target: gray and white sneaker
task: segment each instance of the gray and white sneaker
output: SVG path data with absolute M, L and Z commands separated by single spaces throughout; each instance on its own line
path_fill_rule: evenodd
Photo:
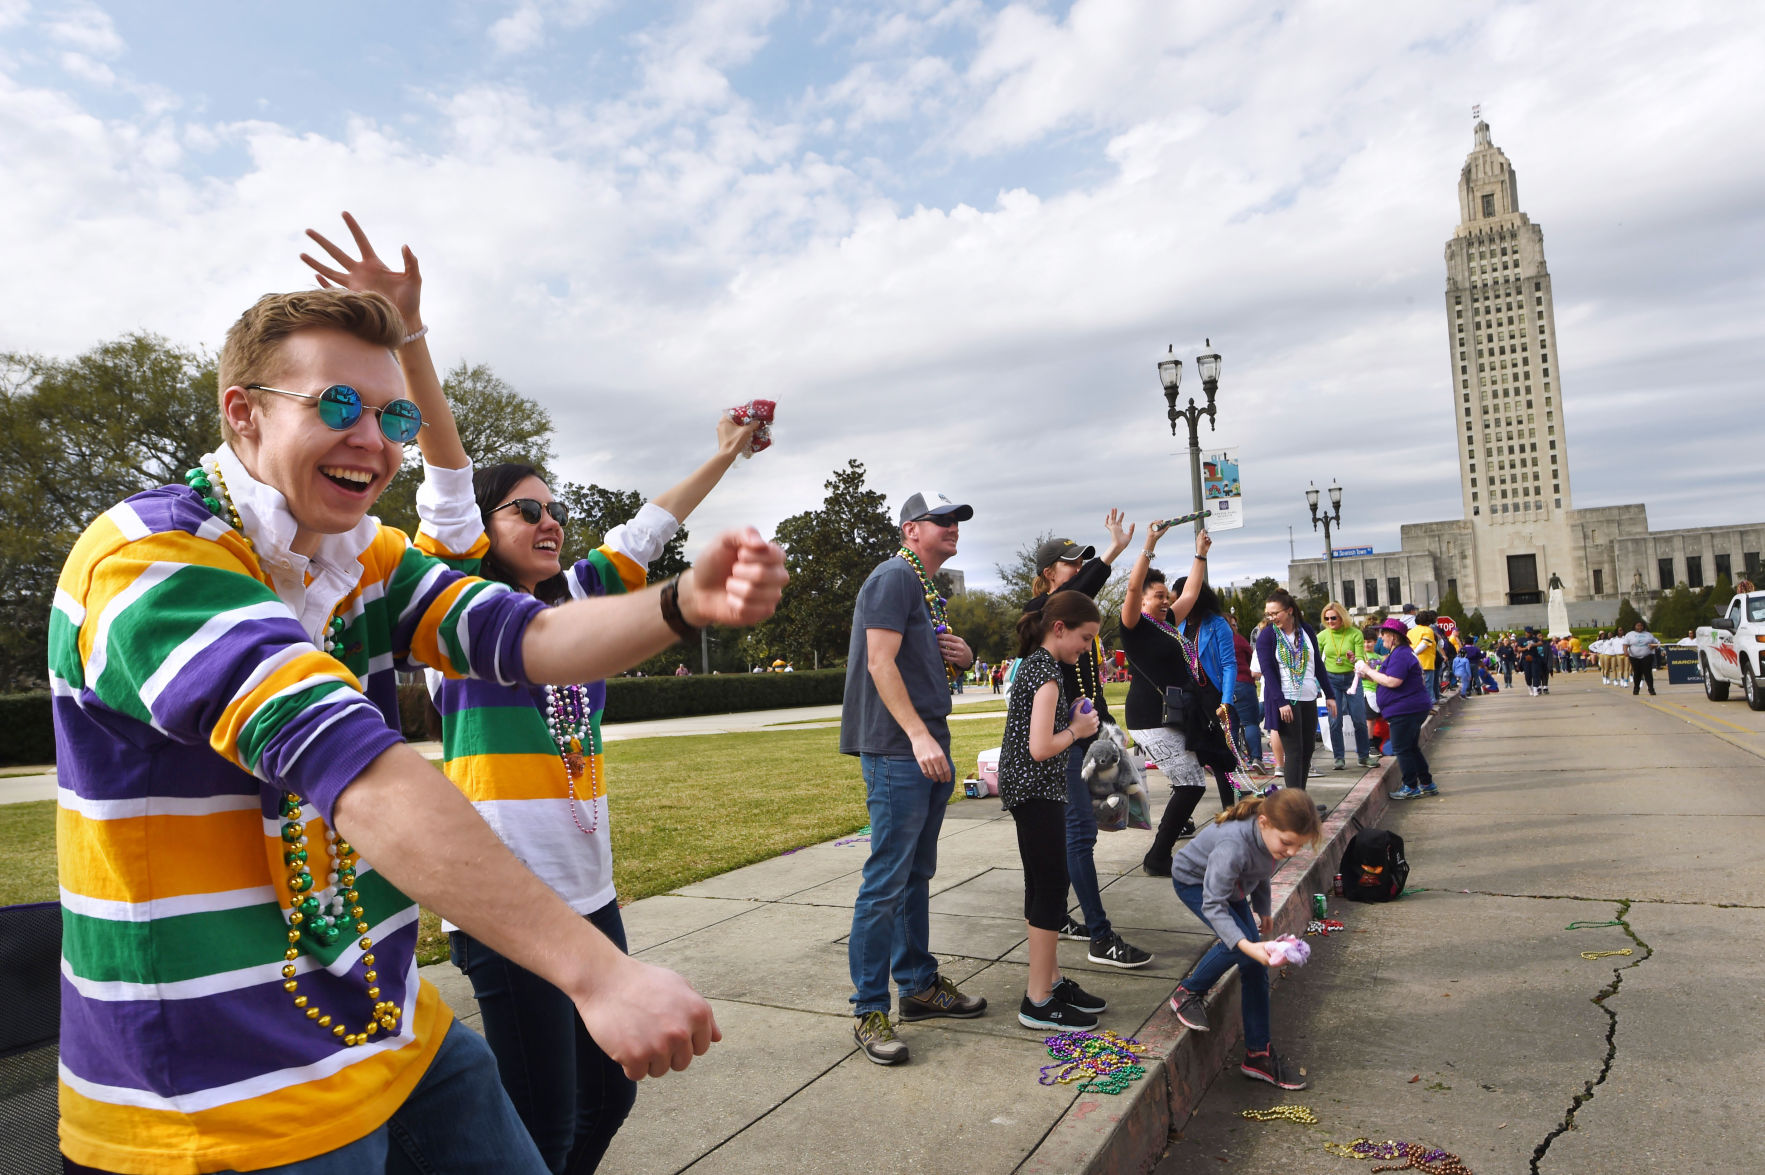
M 880 1065 L 893 1065 L 907 1062 L 910 1058 L 907 1044 L 898 1038 L 886 1012 L 874 1011 L 858 1016 L 854 1031 L 854 1038 L 869 1060 Z

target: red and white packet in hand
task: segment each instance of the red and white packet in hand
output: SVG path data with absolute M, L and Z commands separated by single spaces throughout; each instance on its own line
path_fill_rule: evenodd
M 753 421 L 760 422 L 742 456 L 746 459 L 772 445 L 771 425 L 774 419 L 776 401 L 756 399 L 726 410 L 728 417 L 738 425 L 745 425 Z

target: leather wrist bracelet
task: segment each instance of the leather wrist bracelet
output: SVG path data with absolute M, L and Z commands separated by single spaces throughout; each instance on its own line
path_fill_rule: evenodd
M 699 636 L 700 630 L 691 625 L 685 618 L 679 604 L 679 577 L 675 576 L 662 586 L 660 593 L 660 608 L 665 622 L 681 641 L 689 642 Z

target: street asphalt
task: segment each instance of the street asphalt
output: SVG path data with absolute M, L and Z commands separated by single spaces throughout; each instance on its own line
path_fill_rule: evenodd
M 1533 699 L 1522 689 L 1466 700 L 1430 755 L 1442 797 L 1396 805 L 1384 824 L 1404 835 L 1414 893 L 1390 905 L 1335 904 L 1348 930 L 1315 943 L 1312 962 L 1277 986 L 1273 1000 L 1276 1046 L 1307 1070 L 1311 1088 L 1291 1095 L 1240 1077 L 1234 1057 L 1155 1168 L 1158 1175 L 1230 1170 L 1248 1175 L 1370 1170 L 1324 1150 L 1324 1143 L 1414 1141 L 1458 1155 L 1476 1175 L 1516 1173 L 1757 1172 L 1765 1169 L 1755 1076 L 1765 1061 L 1765 1005 L 1758 980 L 1765 949 L 1765 716 L 1737 703 L 1708 703 L 1697 686 L 1663 687 L 1654 699 L 1601 685 L 1595 672 L 1556 676 L 1550 695 Z M 1244 1119 L 1242 1111 L 1303 1105 L 1319 1118 L 1317 1125 Z

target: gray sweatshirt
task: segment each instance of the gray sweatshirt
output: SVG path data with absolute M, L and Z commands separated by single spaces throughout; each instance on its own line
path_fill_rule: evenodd
M 1248 899 L 1255 914 L 1266 918 L 1271 912 L 1270 878 L 1280 865 L 1265 846 L 1255 817 L 1206 825 L 1174 856 L 1171 873 L 1175 884 L 1203 886 L 1203 914 L 1225 946 L 1233 949 L 1246 937 L 1232 915 L 1228 903 Z

